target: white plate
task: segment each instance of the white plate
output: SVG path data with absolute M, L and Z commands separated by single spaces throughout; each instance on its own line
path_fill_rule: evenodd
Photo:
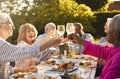
M 35 73 L 33 73 L 33 74 L 25 76 L 25 79 L 30 79 L 34 78 L 38 79 L 42 79 L 39 74 Z
M 65 72 L 61 70 L 57 70 L 51 69 L 44 72 L 48 73 L 52 73 L 61 74 Z M 75 67 L 72 69 L 67 70 L 67 73 L 70 73 L 75 71 L 78 70 L 78 67 Z
M 62 59 L 49 59 L 48 61 L 55 61 L 55 64 L 60 64 L 64 62 Z M 41 64 L 46 65 L 45 62 L 47 61 L 42 61 L 44 62 L 41 62 Z M 52 64 L 47 64 L 50 65 Z

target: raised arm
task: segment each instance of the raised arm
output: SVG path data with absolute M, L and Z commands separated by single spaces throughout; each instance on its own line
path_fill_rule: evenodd
M 0 63 L 7 62 L 9 62 L 16 61 L 16 60 L 28 58 L 36 56 L 38 53 L 39 52 L 43 50 L 52 46 L 52 45 L 56 45 L 60 43 L 62 41 L 58 38 L 53 38 L 55 39 L 48 40 L 42 43 L 39 43 L 29 47 L 22 47 L 14 45 L 11 44 L 3 40 L 0 40 L 0 49 L 1 53 L 0 58 Z
M 80 37 L 75 34 L 72 34 L 68 36 L 68 40 L 69 39 L 78 44 L 80 44 L 84 45 L 84 52 L 82 53 L 92 55 L 97 57 L 107 59 L 108 55 L 109 53 L 110 55 L 110 53 L 113 48 L 109 48 L 103 47 L 99 45 L 93 44 L 80 38 Z
M 36 45 L 29 47 L 21 47 L 14 45 L 11 44 L 4 41 L 0 40 L 0 49 L 1 53 L 0 58 L 0 63 L 6 62 L 10 62 L 15 61 L 21 59 L 23 59 L 33 57 L 36 55 L 37 55 L 37 54 L 40 50 L 40 45 Z

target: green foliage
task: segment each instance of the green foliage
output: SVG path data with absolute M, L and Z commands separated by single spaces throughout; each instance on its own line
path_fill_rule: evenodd
M 38 30 L 39 33 L 43 33 L 44 31 L 43 32 L 45 24 L 49 22 L 55 22 L 57 17 L 57 15 L 59 11 L 56 9 L 58 9 L 58 5 L 57 0 L 53 0 L 55 1 L 52 1 L 52 3 L 50 2 L 51 3 L 46 2 L 48 3 L 42 2 L 41 3 L 41 4 L 35 6 L 28 12 L 27 19 L 28 17 L 27 21 L 29 21 L 29 22 L 34 24 Z
M 93 11 L 103 11 L 107 10 L 109 3 L 110 5 L 111 0 L 76 0 L 77 3 L 81 4 L 85 4 L 90 7 Z
M 28 13 L 28 17 L 30 18 L 26 21 L 28 21 L 34 24 L 38 30 L 40 32 L 38 33 L 43 33 L 44 25 L 49 22 L 54 22 L 56 25 L 61 24 L 66 24 L 68 22 L 80 22 L 84 25 L 85 29 L 85 31 L 94 33 L 95 31 L 92 27 L 90 23 L 95 20 L 94 19 L 93 13 L 90 8 L 82 4 L 83 5 L 78 5 L 75 1 L 71 0 L 58 0 L 50 1 L 48 2 L 43 0 L 42 2 L 41 0 L 41 4 L 40 2 L 39 5 L 34 6 Z
M 14 34 L 11 39 L 12 40 L 16 40 L 16 39 L 18 35 L 18 30 L 20 25 L 25 23 L 28 22 L 33 24 L 37 29 L 39 33 L 40 34 L 44 32 L 44 28 L 45 24 L 49 22 L 53 22 L 57 25 L 60 24 L 64 24 L 64 25 L 68 22 L 74 22 L 72 23 L 78 22 L 82 23 L 84 27 L 85 32 L 88 32 L 95 33 L 95 31 L 93 27 L 91 26 L 91 22 L 93 22 L 95 17 L 93 13 L 89 7 L 83 4 L 79 5 L 74 1 L 76 0 L 36 0 L 32 1 L 35 2 L 33 6 L 29 9 L 29 5 L 30 5 L 27 1 L 29 0 L 23 0 L 27 5 L 27 6 L 22 8 L 22 10 L 19 10 L 14 13 L 11 12 L 11 15 L 14 23 L 16 27 L 16 31 L 15 29 Z

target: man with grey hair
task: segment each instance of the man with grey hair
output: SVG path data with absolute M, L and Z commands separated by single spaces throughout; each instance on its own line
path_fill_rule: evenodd
M 35 42 L 35 44 L 39 41 L 45 38 L 46 36 L 49 40 L 52 36 L 53 38 L 56 34 L 56 25 L 52 22 L 50 22 L 46 24 L 44 30 L 45 28 L 45 33 L 38 36 Z M 52 52 L 56 52 L 54 53 L 59 54 L 59 48 L 57 47 L 53 49 L 56 49 L 54 50 L 47 49 L 43 51 L 42 52 L 41 54 L 40 52 L 37 58 L 39 62 L 49 59 L 50 56 Z M 43 54 L 43 52 L 44 52 L 44 53 Z
M 48 23 L 45 25 L 45 33 L 47 34 L 52 30 L 56 30 L 56 25 L 52 22 Z
M 12 62 L 17 60 L 22 59 L 33 57 L 35 57 L 39 52 L 40 51 L 41 51 L 55 44 L 55 45 L 60 43 L 61 40 L 59 38 L 55 38 L 48 41 L 47 39 L 45 40 L 44 38 L 44 43 L 42 40 L 42 43 L 39 43 L 30 47 L 21 47 L 14 45 L 11 44 L 6 41 L 5 40 L 14 33 L 13 32 L 13 31 L 15 28 L 11 18 L 8 14 L 4 13 L 0 13 L 0 79 L 8 79 L 9 75 L 9 64 L 6 62 Z

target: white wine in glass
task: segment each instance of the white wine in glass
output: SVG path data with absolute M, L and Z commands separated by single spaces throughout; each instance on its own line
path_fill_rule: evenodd
M 57 25 L 57 31 L 58 35 L 63 36 L 65 32 L 65 25 Z
M 62 40 L 64 37 L 65 29 L 65 25 L 57 25 L 57 32 L 59 36 L 63 37 Z M 61 45 L 65 44 L 61 42 L 61 44 L 59 45 Z
M 68 35 L 75 32 L 75 29 L 73 23 L 67 23 L 66 25 L 66 29 L 67 35 Z
M 66 29 L 67 35 L 72 34 L 70 33 L 75 33 L 75 28 L 73 23 L 67 23 L 66 25 Z M 69 43 L 73 43 L 70 41 L 66 42 Z

